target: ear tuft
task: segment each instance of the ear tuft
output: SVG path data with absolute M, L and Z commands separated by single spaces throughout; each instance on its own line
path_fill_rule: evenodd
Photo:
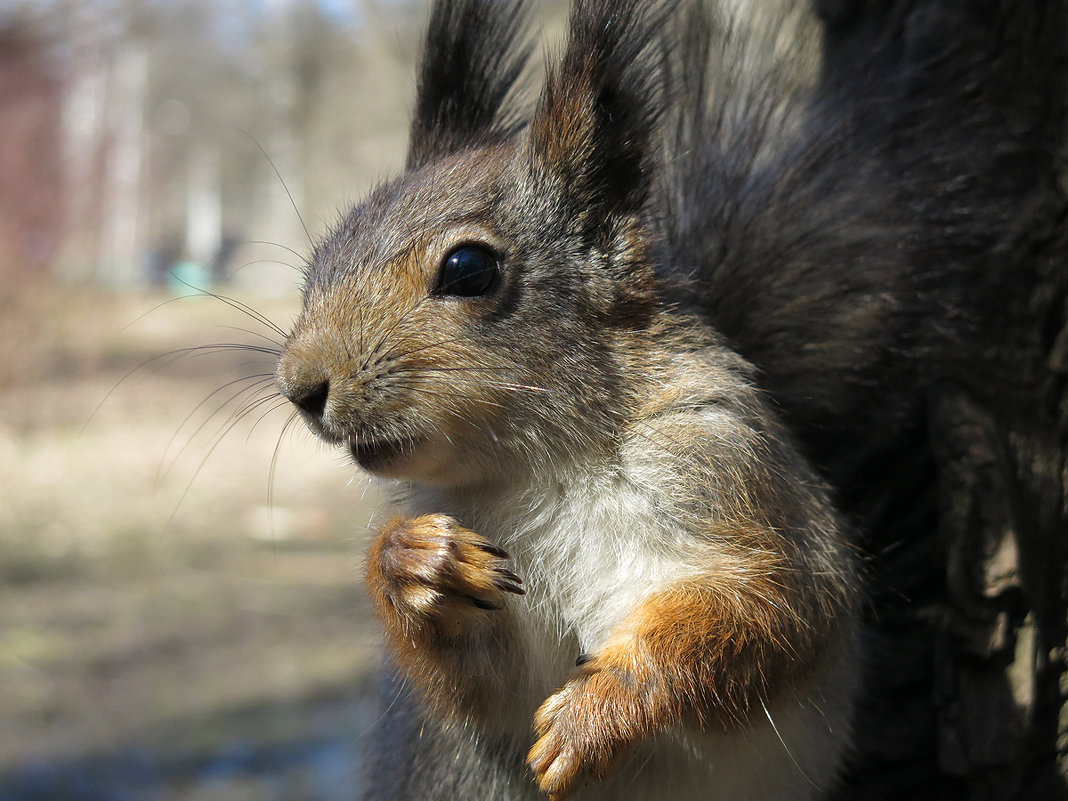
M 579 209 L 600 208 L 611 213 L 635 213 L 646 200 L 650 191 L 652 166 L 657 147 L 657 127 L 663 104 L 659 65 L 652 46 L 673 3 L 652 3 L 641 0 L 577 0 L 572 8 L 567 46 L 559 63 L 551 67 L 530 128 L 530 149 L 535 168 L 556 177 Z
M 522 126 L 516 114 L 509 109 L 508 99 L 526 66 L 531 50 L 531 43 L 522 41 L 529 0 L 436 0 L 425 36 L 409 143 L 408 168 L 414 169 L 433 160 L 467 148 L 490 145 L 514 135 Z

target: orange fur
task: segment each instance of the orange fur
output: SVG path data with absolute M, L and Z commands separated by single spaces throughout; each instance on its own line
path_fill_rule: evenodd
M 490 687 L 468 663 L 480 637 L 502 639 L 507 623 L 507 594 L 523 594 L 520 578 L 507 568 L 507 555 L 482 537 L 462 527 L 446 515 L 424 515 L 413 519 L 396 518 L 386 525 L 367 553 L 366 582 L 376 611 L 383 624 L 392 654 L 427 700 L 449 713 L 484 715 L 493 708 Z
M 789 685 L 803 679 L 817 656 L 817 641 L 827 641 L 827 632 L 802 609 L 811 606 L 799 581 L 787 582 L 780 560 L 772 556 L 760 557 L 753 555 L 649 596 L 619 625 L 605 645 L 578 667 L 565 685 L 541 705 L 533 721 L 538 738 L 527 758 L 541 789 L 555 800 L 571 794 L 584 770 L 601 780 L 618 757 L 635 744 L 682 722 L 704 729 L 729 728 L 746 722 L 754 706 L 773 698 Z

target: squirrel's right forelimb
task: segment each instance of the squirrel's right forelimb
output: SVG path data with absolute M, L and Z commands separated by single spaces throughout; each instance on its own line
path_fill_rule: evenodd
M 487 718 L 499 709 L 505 678 L 515 656 L 514 626 L 510 598 L 524 594 L 521 580 L 509 567 L 509 554 L 444 514 L 395 519 L 385 526 L 368 551 L 366 579 L 374 607 L 383 624 L 391 655 L 429 703 L 452 716 Z

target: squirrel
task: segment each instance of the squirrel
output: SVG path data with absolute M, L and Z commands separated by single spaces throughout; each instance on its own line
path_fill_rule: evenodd
M 951 135 L 916 116 L 937 97 L 965 98 L 951 70 L 938 82 L 894 59 L 900 42 L 857 17 L 859 5 L 820 2 L 814 10 L 769 2 L 713 9 L 706 1 L 573 0 L 563 50 L 551 60 L 532 109 L 517 102 L 531 49 L 525 32 L 532 5 L 524 0 L 435 0 L 425 40 L 405 171 L 352 208 L 316 246 L 307 265 L 302 306 L 277 367 L 277 385 L 320 438 L 346 448 L 360 468 L 395 484 L 403 512 L 378 530 L 366 556 L 366 583 L 387 644 L 382 711 L 370 757 L 369 801 L 414 799 L 815 799 L 832 792 L 847 759 L 864 670 L 861 645 L 865 584 L 856 533 L 855 478 L 902 436 L 929 372 L 970 370 L 967 335 L 975 329 L 964 260 L 954 257 L 952 197 L 920 207 L 921 183 L 898 145 Z M 986 142 L 980 136 L 928 178 L 951 196 Z M 918 65 L 938 49 L 919 32 L 909 57 Z M 866 52 L 844 33 L 852 24 L 879 45 Z M 942 257 L 937 270 L 919 268 L 921 258 Z

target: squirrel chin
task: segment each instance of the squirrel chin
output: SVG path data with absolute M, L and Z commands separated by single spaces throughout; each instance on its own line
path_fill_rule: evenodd
M 464 486 L 471 484 L 473 474 L 469 466 L 459 462 L 450 449 L 441 447 L 432 436 L 400 439 L 356 440 L 348 442 L 348 451 L 358 466 L 365 471 L 379 478 L 415 482 L 438 488 Z
M 349 451 L 358 465 L 365 470 L 380 475 L 393 476 L 398 469 L 414 455 L 423 441 L 414 439 L 396 440 L 382 439 L 369 441 L 354 441 L 349 443 Z
M 384 439 L 358 443 L 354 441 L 348 443 L 348 450 L 358 467 L 380 479 L 386 479 L 421 485 L 425 488 L 448 492 L 492 492 L 507 487 L 515 475 L 497 464 L 491 471 L 477 452 L 455 447 L 460 443 L 444 441 L 432 435 L 400 440 Z

